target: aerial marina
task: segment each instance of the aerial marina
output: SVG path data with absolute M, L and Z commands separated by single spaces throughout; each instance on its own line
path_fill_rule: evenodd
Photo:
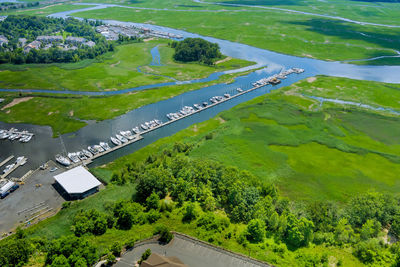
M 34 134 L 27 131 L 26 130 L 20 131 L 19 130 L 15 128 L 12 128 L 9 130 L 0 129 L 0 140 L 4 140 L 7 139 L 11 141 L 18 141 L 22 143 L 26 143 L 30 141 L 34 135 Z
M 58 163 L 69 168 L 74 167 L 81 164 L 85 165 L 91 163 L 93 159 L 103 156 L 120 148 L 138 141 L 142 139 L 143 135 L 161 127 L 165 126 L 171 123 L 202 111 L 208 108 L 211 108 L 217 105 L 267 85 L 275 85 L 280 83 L 280 79 L 286 79 L 288 75 L 295 73 L 299 74 L 304 72 L 304 69 L 296 68 L 292 68 L 259 80 L 253 83 L 253 87 L 247 90 L 236 88 L 236 94 L 224 93 L 223 96 L 214 96 L 209 99 L 209 101 L 203 101 L 202 104 L 196 103 L 191 106 L 183 106 L 180 110 L 166 114 L 169 121 L 163 122 L 158 119 L 154 119 L 146 122 L 127 130 L 121 130 L 114 136 L 110 136 L 110 140 L 113 145 L 112 149 L 107 141 L 103 141 L 98 144 L 89 146 L 85 149 L 75 152 L 64 153 L 65 155 L 58 154 L 54 157 Z

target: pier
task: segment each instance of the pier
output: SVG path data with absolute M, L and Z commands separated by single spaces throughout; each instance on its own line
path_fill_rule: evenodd
M 15 157 L 13 156 L 13 154 L 12 156 L 10 156 L 6 159 L 0 163 L 0 168 L 4 165 L 10 160 Z
M 261 80 L 254 83 L 252 88 L 246 90 L 240 91 L 233 95 L 228 97 L 224 97 L 220 100 L 216 102 L 213 102 L 204 107 L 195 110 L 187 114 L 182 115 L 178 118 L 163 122 L 153 127 L 149 127 L 147 130 L 143 130 L 139 133 L 135 135 L 135 138 L 127 142 L 117 146 L 115 146 L 110 149 L 96 154 L 92 157 L 82 161 L 75 163 L 73 163 L 67 167 L 67 169 L 75 167 L 81 165 L 87 165 L 93 162 L 93 160 L 100 157 L 136 142 L 142 140 L 144 135 L 150 132 L 173 123 L 177 121 L 188 117 L 231 100 L 258 89 L 265 86 L 270 85 L 275 85 L 281 82 L 277 79 L 278 75 L 281 79 L 285 79 L 287 75 L 294 73 L 299 74 L 305 71 L 297 68 L 293 68 L 286 71 Z M 274 79 L 274 83 L 270 81 Z
M 14 166 L 9 170 L 5 173 L 0 176 L 0 181 L 6 178 L 6 177 L 20 166 L 24 165 L 27 161 L 27 158 L 23 157 L 24 158 L 17 162 L 16 162 Z

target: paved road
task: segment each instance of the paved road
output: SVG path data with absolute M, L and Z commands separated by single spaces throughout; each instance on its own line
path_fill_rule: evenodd
M 149 248 L 153 252 L 167 256 L 176 256 L 187 265 L 191 267 L 202 267 L 206 266 L 215 267 L 224 267 L 228 266 L 233 267 L 250 267 L 269 266 L 266 264 L 255 264 L 243 259 L 238 258 L 203 245 L 196 242 L 185 239 L 175 235 L 174 239 L 168 245 L 152 244 L 148 244 L 140 246 L 125 254 L 117 264 L 114 265 L 117 267 L 123 267 L 134 266 L 135 262 L 139 260 L 144 251 Z

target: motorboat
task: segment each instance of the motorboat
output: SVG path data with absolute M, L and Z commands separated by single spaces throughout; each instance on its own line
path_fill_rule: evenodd
M 92 146 L 88 146 L 88 150 L 94 155 L 98 153 L 97 149 L 96 149 Z
M 80 160 L 77 154 L 78 153 L 68 153 L 68 158 L 74 163 L 78 163 Z
M 116 138 L 111 136 L 110 138 L 112 143 L 117 146 L 121 145 L 122 144 L 121 141 Z
M 87 150 L 85 149 L 82 150 L 82 151 L 85 155 L 88 159 L 89 158 L 93 157 L 93 154 Z
M 106 151 L 99 145 L 95 145 L 93 146 L 95 150 L 96 149 L 99 153 Z
M 9 165 L 7 165 L 3 171 L 3 175 L 4 174 L 11 170 L 15 165 L 15 163 Z
M 124 137 L 118 134 L 116 134 L 116 138 L 122 142 L 123 143 L 125 143 L 129 141 Z
M 133 136 L 131 131 L 127 130 L 128 131 L 120 131 L 120 135 L 128 139 L 129 140 L 131 140 L 135 137 Z
M 143 130 L 147 130 L 148 128 L 145 124 L 141 124 L 141 127 Z
M 136 134 L 139 134 L 140 132 L 139 127 L 135 127 L 131 130 Z
M 244 91 L 242 90 L 244 89 L 239 88 L 236 89 L 239 93 Z
M 202 109 L 201 105 L 197 104 L 194 104 L 194 107 L 198 110 Z
M 105 151 L 106 149 L 106 151 L 111 149 L 108 143 L 106 142 L 100 142 L 99 146 L 100 145 Z
M 208 106 L 208 102 L 204 102 L 202 103 L 203 107 L 204 107 Z
M 226 98 L 230 98 L 231 96 L 229 93 L 225 93 L 224 96 Z
M 68 166 L 71 164 L 70 160 L 67 158 L 59 154 L 55 156 L 57 162 L 61 164 L 61 165 Z
M 85 154 L 81 151 L 80 151 L 76 153 L 80 160 L 82 161 L 87 160 L 87 158 Z

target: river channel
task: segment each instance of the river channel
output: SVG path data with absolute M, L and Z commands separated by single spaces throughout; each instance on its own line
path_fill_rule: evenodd
M 65 134 L 58 138 L 52 138 L 53 134 L 50 127 L 24 124 L 12 124 L 0 122 L 0 129 L 7 129 L 13 127 L 30 130 L 36 135 L 30 142 L 25 144 L 14 141 L 0 140 L 0 162 L 11 155 L 18 156 L 24 156 L 28 157 L 28 163 L 14 172 L 10 176 L 18 177 L 54 157 L 55 154 L 77 151 L 102 141 L 109 141 L 110 136 L 115 134 L 122 130 L 127 130 L 144 122 L 155 119 L 167 121 L 165 114 L 178 111 L 182 106 L 208 101 L 210 97 L 227 93 L 235 94 L 237 86 L 247 90 L 252 87 L 250 83 L 290 67 L 296 67 L 305 68 L 305 72 L 301 74 L 292 74 L 278 86 L 266 86 L 243 95 L 226 102 L 163 127 L 144 135 L 144 139 L 95 160 L 91 166 L 101 165 L 117 158 L 131 153 L 159 139 L 173 134 L 193 124 L 204 121 L 215 116 L 222 111 L 283 86 L 287 86 L 304 78 L 317 75 L 326 75 L 385 82 L 400 83 L 400 66 L 361 66 L 335 62 L 328 62 L 319 60 L 289 56 L 242 44 L 200 35 L 179 30 L 153 25 L 106 20 L 105 23 L 132 25 L 147 27 L 156 30 L 181 35 L 185 38 L 190 37 L 200 37 L 212 42 L 218 43 L 223 54 L 233 57 L 253 61 L 258 64 L 253 67 L 268 66 L 262 69 L 254 71 L 248 75 L 239 77 L 231 84 L 220 84 L 206 87 L 179 95 L 175 97 L 136 109 L 116 118 L 99 122 L 89 122 L 88 125 L 73 133 Z M 139 90 L 164 86 L 169 84 L 159 84 L 148 87 L 131 88 L 118 91 L 107 92 L 107 94 L 118 94 Z M 88 8 L 59 13 L 51 15 L 57 17 L 64 17 L 76 12 L 89 9 Z M 210 80 L 217 79 L 222 73 L 216 73 L 205 79 Z M 78 94 L 106 94 L 105 92 L 74 92 Z M 157 53 L 153 51 L 153 62 L 160 63 Z M 65 91 L 55 92 L 51 93 L 65 93 Z M 43 93 L 47 90 L 39 90 Z

